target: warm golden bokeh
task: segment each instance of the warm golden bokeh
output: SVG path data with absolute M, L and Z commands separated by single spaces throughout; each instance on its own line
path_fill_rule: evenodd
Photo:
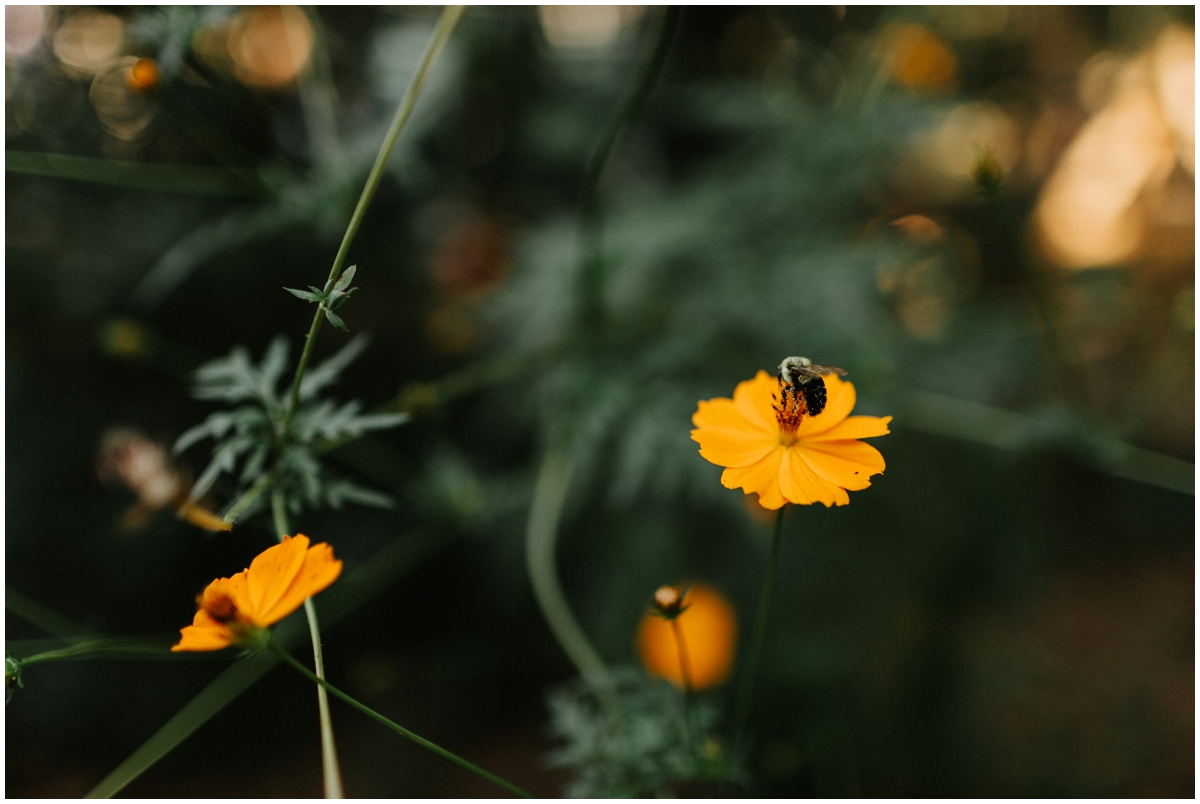
M 640 6 L 614 6 L 567 5 L 563 6 L 539 6 L 539 19 L 544 36 L 554 48 L 571 53 L 601 53 L 612 47 L 618 39 L 623 29 L 634 25 L 644 12 L 644 8 Z
M 53 44 L 54 53 L 65 66 L 84 73 L 95 73 L 119 53 L 124 41 L 124 23 L 116 15 L 92 9 L 84 9 L 70 14 L 60 25 L 54 35 Z
M 901 165 L 902 181 L 911 186 L 920 187 L 929 198 L 947 200 L 978 193 L 977 174 L 981 159 L 989 158 L 1001 174 L 1007 174 L 1016 166 L 1021 154 L 1020 130 L 1009 114 L 993 103 L 978 101 L 957 105 L 942 117 L 939 123 L 916 140 L 911 151 L 911 159 Z
M 157 62 L 150 58 L 138 58 L 130 67 L 126 75 L 126 84 L 131 90 L 141 93 L 149 92 L 157 86 L 159 78 L 159 72 Z
M 152 60 L 140 59 L 130 56 L 112 61 L 96 74 L 89 91 L 89 99 L 103 128 L 111 134 L 123 140 L 133 140 L 144 130 L 156 113 L 157 107 L 146 91 L 138 88 L 139 83 L 144 84 L 148 79 L 152 82 L 157 80 L 157 69 Z M 149 62 L 151 66 L 147 68 L 143 62 Z
M 1189 172 L 1194 171 L 1194 38 L 1191 32 L 1174 25 L 1165 30 L 1147 52 L 1121 68 L 1111 80 L 1113 85 L 1106 104 L 1083 126 L 1058 163 L 1042 191 L 1033 220 L 1043 254 L 1061 267 L 1084 268 L 1118 264 L 1134 256 L 1146 238 L 1148 224 L 1144 196 L 1163 186 L 1178 162 Z
M 314 42 L 313 27 L 302 10 L 291 6 L 264 6 L 240 11 L 228 31 L 228 51 L 235 65 L 235 75 L 246 84 L 265 87 L 277 87 L 290 83 L 307 64 Z
M 688 659 L 692 685 L 697 690 L 709 689 L 720 685 L 728 679 L 735 655 L 737 636 L 737 621 L 733 607 L 724 595 L 713 587 L 700 583 L 679 584 L 688 589 L 683 604 L 687 607 L 675 620 L 682 632 Z M 660 677 L 681 688 L 683 683 L 679 652 L 672 622 L 648 611 L 642 618 L 636 638 L 637 652 L 648 673 Z
M 919 91 L 942 91 L 952 87 L 957 74 L 958 59 L 946 43 L 926 27 L 911 22 L 892 26 L 882 37 L 888 50 L 888 59 L 894 80 L 906 88 Z

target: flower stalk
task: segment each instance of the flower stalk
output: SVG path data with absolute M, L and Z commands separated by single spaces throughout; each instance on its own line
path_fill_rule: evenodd
M 326 295 L 332 290 L 340 275 L 346 256 L 381 180 L 384 168 L 402 130 L 410 117 L 429 70 L 465 11 L 465 6 L 445 6 L 415 73 L 400 103 L 353 212 L 323 290 Z M 286 439 L 291 420 L 297 405 L 301 385 L 326 308 L 322 302 L 315 313 L 293 381 L 279 432 L 280 439 Z
M 694 750 L 695 745 L 691 731 L 691 713 L 694 689 L 685 639 L 677 616 L 670 620 L 677 646 L 684 696 L 683 719 L 685 738 L 690 750 Z
M 465 10 L 465 6 L 446 6 L 443 11 L 415 73 L 397 109 L 350 219 L 322 292 L 328 297 L 340 277 L 347 254 L 382 178 L 384 168 L 402 130 L 410 117 L 431 65 L 445 44 Z M 318 681 L 318 697 L 321 731 L 323 775 L 326 798 L 342 798 L 342 786 L 326 692 L 323 685 L 324 673 L 319 625 L 312 599 L 306 599 L 304 605 L 313 645 L 315 677 Z M 313 317 L 294 376 L 286 405 L 276 433 L 276 449 L 285 447 L 290 437 L 290 425 L 298 405 L 300 389 L 323 319 L 327 312 L 325 300 L 320 302 Z M 277 486 L 272 493 L 272 510 L 276 534 L 282 540 L 289 532 L 286 511 L 286 497 Z
M 170 655 L 164 646 L 144 639 L 116 638 L 103 638 L 80 642 L 63 648 L 35 654 L 14 662 L 22 668 L 45 662 L 74 659 L 93 654 L 132 653 L 137 654 L 154 654 L 165 657 Z
M 745 666 L 742 672 L 739 685 L 733 745 L 736 753 L 742 747 L 748 722 L 754 687 L 766 631 L 766 627 L 776 572 L 778 555 L 784 517 L 787 506 L 783 505 L 776 514 L 766 572 L 759 603 L 755 625 Z
M 555 562 L 556 538 L 573 473 L 573 463 L 569 446 L 561 444 L 549 448 L 542 462 L 535 484 L 533 500 L 527 526 L 526 543 L 527 567 L 536 600 L 554 635 L 584 678 L 601 690 L 608 689 L 608 668 L 587 637 L 570 609 L 558 578 Z
M 344 796 L 327 694 L 323 686 L 317 686 L 322 755 L 323 779 L 325 798 L 338 800 Z M 314 604 L 309 596 L 303 603 L 313 647 L 315 677 L 322 681 L 325 676 L 320 631 Z M 286 499 L 281 489 L 275 488 L 271 497 L 273 519 L 277 536 L 281 542 L 289 532 L 286 510 Z
M 331 694 L 358 710 L 412 741 L 436 753 L 470 771 L 523 798 L 533 798 L 530 794 L 519 787 L 483 769 L 392 721 L 315 675 L 273 641 L 267 646 L 293 668 Z

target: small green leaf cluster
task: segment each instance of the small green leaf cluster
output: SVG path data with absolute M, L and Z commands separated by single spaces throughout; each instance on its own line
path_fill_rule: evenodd
M 547 699 L 553 733 L 567 743 L 547 756 L 550 766 L 571 768 L 577 775 L 564 791 L 568 797 L 595 798 L 673 796 L 673 786 L 687 781 L 734 781 L 733 766 L 723 759 L 718 743 L 698 736 L 711 733 L 720 712 L 711 700 L 699 699 L 691 707 L 691 729 L 684 721 L 688 711 L 681 692 L 665 682 L 652 679 L 634 668 L 618 668 L 612 672 L 606 700 L 599 690 L 581 680 L 550 694 Z
M 365 414 L 358 400 L 343 404 L 318 397 L 365 348 L 368 340 L 361 334 L 325 361 L 310 369 L 300 384 L 297 407 L 284 433 L 288 389 L 280 386 L 288 361 L 288 343 L 281 335 L 273 340 L 257 366 L 244 346 L 235 347 L 228 356 L 203 364 L 195 373 L 194 397 L 236 404 L 232 409 L 215 412 L 181 435 L 173 447 L 177 455 L 205 438 L 215 441 L 210 462 L 199 475 L 189 495 L 192 501 L 204 496 L 223 475 L 232 478 L 238 489 L 255 488 L 255 495 L 243 495 L 226 513 L 226 518 L 242 517 L 257 511 L 268 497 L 268 488 L 282 487 L 294 514 L 305 508 L 340 507 L 348 502 L 386 508 L 392 505 L 390 496 L 328 473 L 318 457 L 323 447 L 373 431 L 397 426 L 408 421 L 408 414 Z
M 344 322 L 334 311 L 343 305 L 357 288 L 349 286 L 356 272 L 356 266 L 350 266 L 342 275 L 334 285 L 333 289 L 328 293 L 314 286 L 309 285 L 310 291 L 305 291 L 289 288 L 283 288 L 295 296 L 310 302 L 318 303 L 324 312 L 327 320 L 334 326 L 345 331 L 349 331 Z

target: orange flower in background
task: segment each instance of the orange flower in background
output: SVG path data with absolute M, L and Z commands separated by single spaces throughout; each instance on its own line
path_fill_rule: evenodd
M 848 505 L 848 490 L 863 490 L 870 485 L 869 477 L 884 472 L 885 460 L 875 448 L 857 439 L 888 434 L 891 417 L 849 416 L 857 400 L 854 385 L 835 376 L 824 377 L 827 393 L 827 405 L 818 416 L 796 415 L 779 392 L 779 380 L 760 370 L 755 378 L 739 383 L 732 400 L 724 397 L 700 402 L 692 420 L 696 427 L 690 436 L 701 445 L 700 454 L 710 462 L 726 467 L 720 481 L 728 488 L 742 488 L 746 494 L 758 493 L 761 506 L 774 511 L 789 502 L 799 504 Z
M 229 578 L 219 578 L 210 583 L 197 599 L 198 608 L 192 625 L 181 629 L 181 641 L 171 648 L 175 652 L 220 650 L 233 644 L 248 648 L 263 647 L 269 634 L 266 629 L 299 608 L 306 599 L 325 589 L 337 579 L 342 569 L 342 562 L 334 558 L 332 548 L 325 542 L 310 546 L 307 536 L 298 534 L 294 537 L 285 536 L 282 542 L 265 550 L 253 560 L 249 568 Z
M 683 634 L 692 686 L 697 691 L 718 686 L 729 677 L 735 653 L 737 633 L 737 622 L 733 607 L 719 591 L 705 584 L 681 584 L 687 590 L 681 602 L 682 611 L 673 619 Z M 648 674 L 663 678 L 678 687 L 684 687 L 680 658 L 673 623 L 652 609 L 642 619 L 636 639 L 637 651 Z

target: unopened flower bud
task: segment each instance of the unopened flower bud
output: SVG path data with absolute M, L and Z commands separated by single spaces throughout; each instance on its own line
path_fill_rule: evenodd
M 675 619 L 685 610 L 684 599 L 687 591 L 675 586 L 665 585 L 655 591 L 653 602 L 655 613 L 667 619 Z

